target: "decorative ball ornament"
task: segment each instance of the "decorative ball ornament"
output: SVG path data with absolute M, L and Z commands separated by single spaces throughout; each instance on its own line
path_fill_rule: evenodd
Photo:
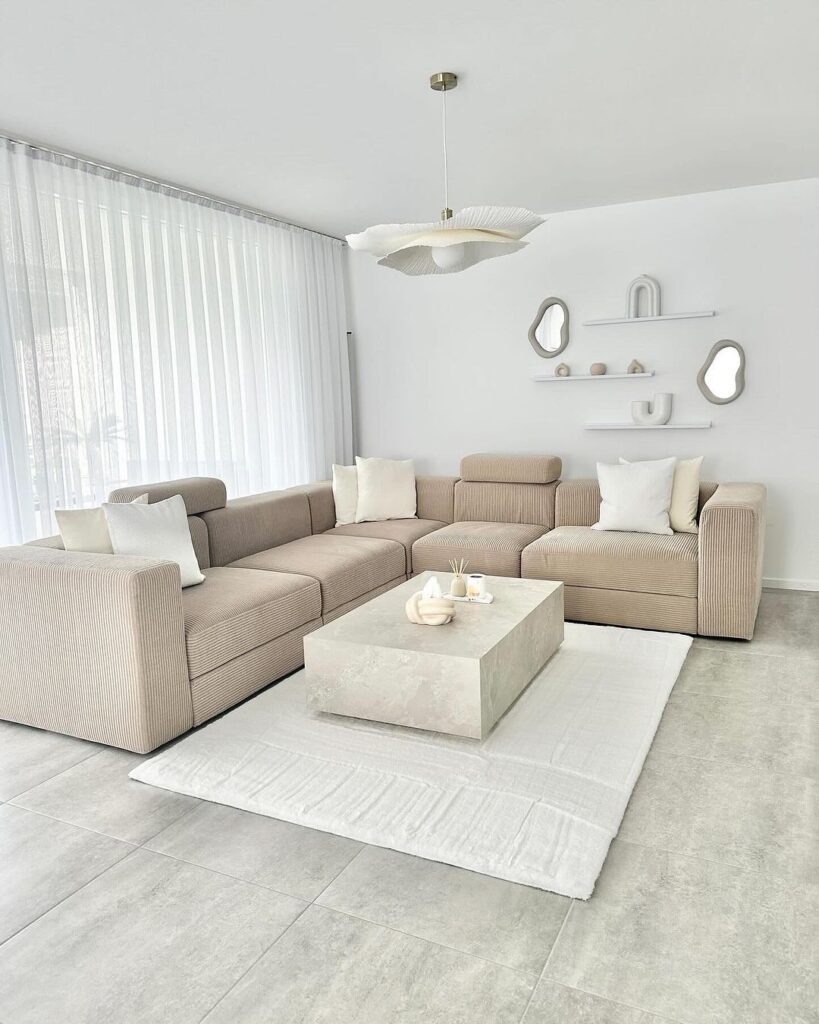
M 606 364 L 601 362 L 596 362 L 591 364 L 590 371 L 591 375 L 597 376 L 606 374 L 607 368 Z
M 458 86 L 457 74 L 442 71 L 430 77 L 430 88 L 442 94 L 442 115 L 444 190 L 444 209 L 438 222 L 377 225 L 357 234 L 349 234 L 346 239 L 351 249 L 370 253 L 378 258 L 378 263 L 411 276 L 454 273 L 468 268 L 484 260 L 520 250 L 526 245 L 521 239 L 532 230 L 544 222 L 544 218 L 524 208 L 483 206 L 466 208 L 453 215 L 448 203 L 448 179 L 446 133 L 446 93 Z

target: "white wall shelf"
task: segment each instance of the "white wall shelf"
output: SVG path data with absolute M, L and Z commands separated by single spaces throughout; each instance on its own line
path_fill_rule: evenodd
M 680 313 L 664 314 L 656 316 L 625 317 L 596 319 L 584 321 L 583 326 L 589 326 L 623 324 L 630 324 L 646 322 L 653 322 L 694 318 L 712 317 L 716 315 L 716 311 L 711 310 L 707 311 L 685 312 Z
M 648 425 L 630 423 L 586 423 L 583 428 L 590 430 L 657 430 L 692 429 L 709 429 L 712 425 L 710 421 L 702 421 L 704 422 L 691 423 L 646 424 Z
M 539 382 L 582 380 L 603 380 L 645 378 L 654 376 L 654 370 L 638 373 L 622 373 L 597 375 L 589 374 L 579 374 L 562 377 L 553 374 L 549 375 L 543 374 L 534 375 L 532 379 Z

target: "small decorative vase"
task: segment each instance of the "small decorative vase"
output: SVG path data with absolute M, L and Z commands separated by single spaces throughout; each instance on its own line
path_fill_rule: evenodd
M 666 425 L 671 417 L 673 397 L 671 393 L 659 393 L 654 395 L 652 402 L 640 401 L 634 401 L 631 406 L 633 423 L 644 426 Z
M 633 359 L 626 370 L 630 374 L 637 374 L 644 373 L 645 371 L 643 366 L 637 359 Z
M 466 596 L 467 590 L 466 583 L 463 574 L 455 574 L 450 585 L 450 595 L 453 597 L 457 597 L 462 598 Z
M 590 371 L 591 375 L 605 375 L 607 368 L 606 363 L 597 362 L 592 364 L 591 363 Z
M 556 367 L 555 371 L 555 376 L 560 377 L 566 377 L 570 376 L 571 371 L 569 365 L 565 363 L 561 363 Z

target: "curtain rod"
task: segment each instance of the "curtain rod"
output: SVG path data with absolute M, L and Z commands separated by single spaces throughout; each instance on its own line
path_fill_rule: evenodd
M 0 129 L 0 139 L 49 155 L 87 165 L 94 168 L 141 182 L 145 182 L 196 200 L 202 200 L 219 205 L 226 210 L 230 210 L 281 226 L 295 229 L 327 238 L 346 244 L 345 240 L 331 234 L 302 226 L 276 217 L 266 211 L 156 177 L 91 158 L 75 152 L 70 152 L 14 135 Z

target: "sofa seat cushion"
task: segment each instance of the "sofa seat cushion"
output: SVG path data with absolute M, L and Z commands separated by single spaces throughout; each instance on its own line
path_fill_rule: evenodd
M 468 563 L 468 571 L 515 578 L 520 575 L 521 551 L 544 533 L 544 527 L 539 525 L 515 524 L 489 522 L 465 521 L 452 524 L 427 535 L 414 543 L 412 557 L 413 572 L 418 573 L 427 570 L 448 571 L 450 560 L 464 558 Z
M 556 580 L 571 586 L 667 595 L 691 598 L 697 597 L 698 557 L 698 539 L 696 535 L 677 533 L 670 535 L 597 531 L 583 526 L 563 526 L 553 530 L 526 548 L 522 555 L 522 576 L 530 578 Z
M 231 564 L 235 568 L 261 569 L 309 576 L 317 580 L 321 588 L 323 615 L 395 579 L 406 575 L 406 558 L 403 545 L 395 541 L 366 537 L 341 535 L 334 531 L 298 539 L 244 558 Z
M 343 525 L 326 531 L 330 535 L 343 535 L 363 537 L 371 537 L 396 541 L 404 546 L 406 554 L 406 571 L 411 574 L 412 568 L 411 554 L 414 541 L 444 527 L 446 523 L 435 520 L 413 518 Z
M 321 616 L 321 593 L 317 581 L 309 576 L 255 571 L 226 567 L 205 569 L 205 581 L 198 586 L 185 589 L 182 595 L 189 674 L 192 679 L 281 636 Z

